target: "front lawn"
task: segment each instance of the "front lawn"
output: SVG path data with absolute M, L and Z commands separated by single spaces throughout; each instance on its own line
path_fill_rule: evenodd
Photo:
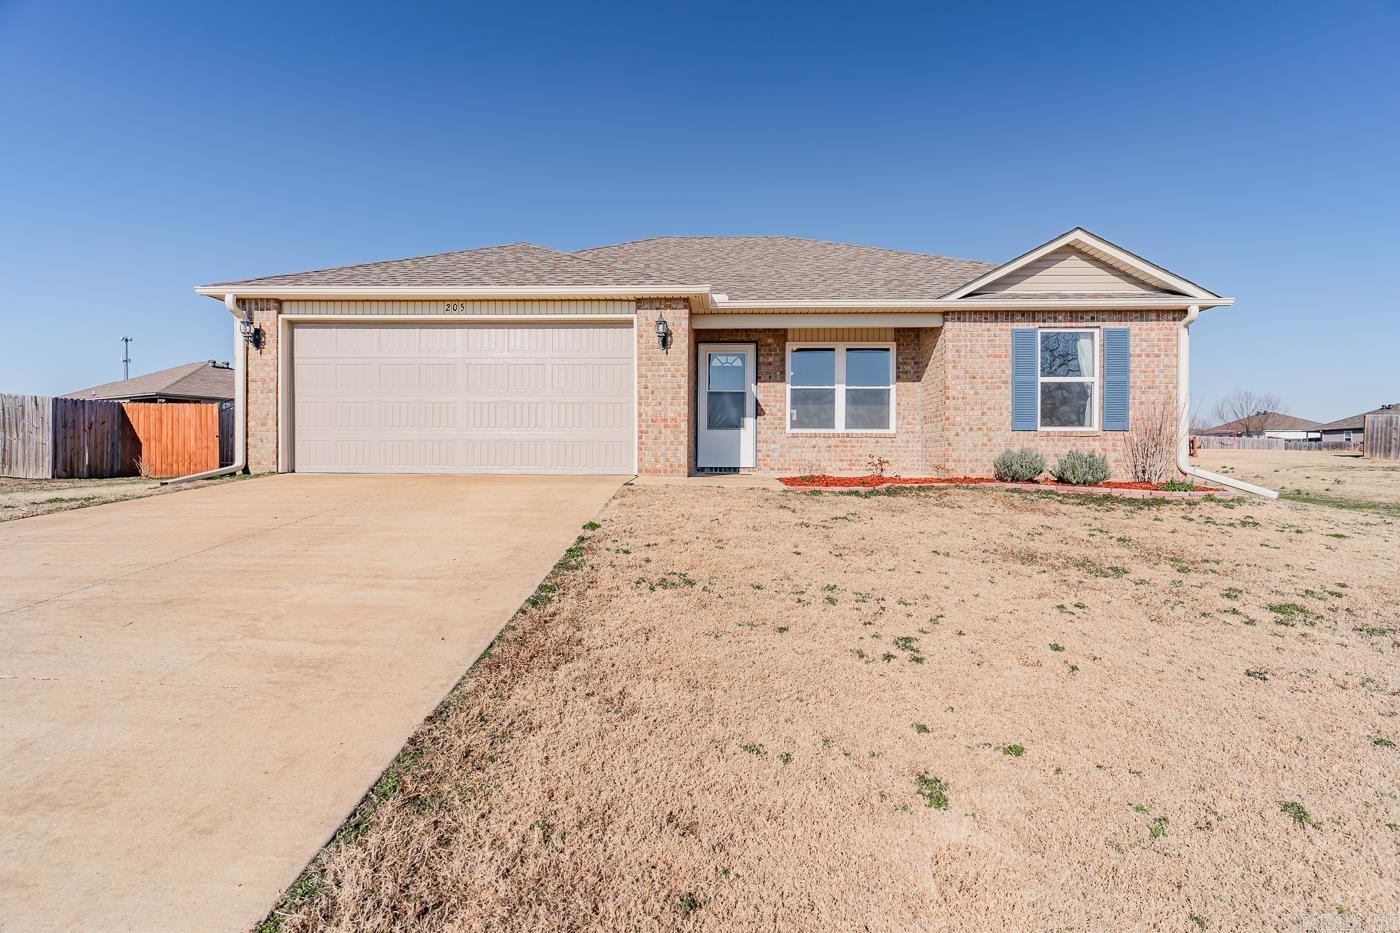
M 1400 911 L 1400 718 L 1400 522 L 1390 515 L 1251 499 L 1190 503 L 943 488 L 870 495 L 653 486 L 625 488 L 399 758 L 270 919 L 269 928 L 717 929 L 1146 928 L 1216 930 L 1385 919 Z

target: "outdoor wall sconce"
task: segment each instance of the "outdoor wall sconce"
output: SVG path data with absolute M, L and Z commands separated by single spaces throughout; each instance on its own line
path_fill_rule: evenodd
M 672 333 L 669 325 L 664 316 L 664 312 L 658 310 L 658 317 L 656 321 L 656 333 L 659 347 L 664 351 L 668 351 L 672 341 Z
M 254 325 L 251 315 L 247 315 L 240 322 L 240 330 L 245 341 L 255 350 L 261 350 L 264 345 L 264 333 L 262 328 Z

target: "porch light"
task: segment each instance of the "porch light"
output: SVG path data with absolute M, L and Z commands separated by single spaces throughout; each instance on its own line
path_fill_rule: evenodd
M 668 350 L 671 344 L 672 333 L 668 323 L 665 319 L 663 311 L 658 311 L 658 317 L 656 321 L 656 333 L 660 349 L 664 351 Z
M 254 349 L 261 350 L 264 343 L 264 336 L 262 328 L 255 326 L 251 314 L 247 314 L 240 322 L 240 330 L 245 341 Z

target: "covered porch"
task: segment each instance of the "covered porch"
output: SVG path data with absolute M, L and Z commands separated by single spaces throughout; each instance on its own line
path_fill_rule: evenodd
M 942 410 L 942 373 L 933 366 L 943 315 L 925 312 L 895 314 L 870 312 L 831 314 L 780 313 L 695 315 L 692 319 L 691 384 L 692 474 L 741 473 L 776 474 L 889 472 L 918 476 L 929 471 L 927 437 L 931 412 Z

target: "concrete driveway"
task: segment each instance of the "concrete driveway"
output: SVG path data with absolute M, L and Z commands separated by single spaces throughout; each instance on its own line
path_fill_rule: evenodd
M 428 714 L 623 481 L 617 477 L 286 476 L 256 479 L 0 524 L 0 835 L 0 929 L 245 929 L 264 915 Z

